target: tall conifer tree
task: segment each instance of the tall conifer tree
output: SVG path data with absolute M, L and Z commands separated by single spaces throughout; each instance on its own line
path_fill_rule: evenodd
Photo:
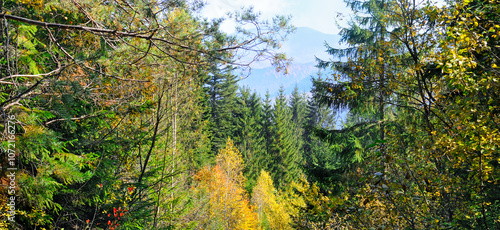
M 310 98 L 307 103 L 308 110 L 306 116 L 306 123 L 303 137 L 304 139 L 304 151 L 303 153 L 305 164 L 304 168 L 305 172 L 312 181 L 318 182 L 318 186 L 324 191 L 338 191 L 339 189 L 336 182 L 340 179 L 340 172 L 341 174 L 339 158 L 335 154 L 331 154 L 335 151 L 334 145 L 325 141 L 318 137 L 314 131 L 316 129 L 323 129 L 330 130 L 334 129 L 336 125 L 335 112 L 325 106 L 321 106 L 317 101 L 312 98 Z
M 301 172 L 300 165 L 302 159 L 298 147 L 297 138 L 295 137 L 294 128 L 292 121 L 292 112 L 287 105 L 287 100 L 283 88 L 281 88 L 273 109 L 273 120 L 274 125 L 272 134 L 271 155 L 273 158 L 273 172 L 277 186 L 283 187 L 289 185 L 294 179 L 298 178 Z
M 212 68 L 207 85 L 209 101 L 209 125 L 212 135 L 212 152 L 215 153 L 220 149 L 224 147 L 227 138 L 234 136 L 237 128 L 236 126 L 237 121 L 234 115 L 237 110 L 237 76 L 233 75 L 231 67 L 220 68 L 220 66 L 214 66 Z
M 266 153 L 267 155 L 271 155 L 272 134 L 272 130 L 274 126 L 272 117 L 273 115 L 272 104 L 270 96 L 269 91 L 267 91 L 263 102 L 263 117 L 262 121 L 263 135 L 265 139 L 265 147 Z
M 268 165 L 268 161 L 265 143 L 265 137 L 263 134 L 262 122 L 263 110 L 261 100 L 255 92 L 251 94 L 249 88 L 241 88 L 238 97 L 238 112 L 237 117 L 238 119 L 236 136 L 234 138 L 243 156 L 245 163 L 244 173 L 247 180 L 247 189 L 250 190 L 254 185 L 261 170 L 267 170 Z
M 304 150 L 304 130 L 305 132 L 304 126 L 306 122 L 306 117 L 308 108 L 306 99 L 305 94 L 300 93 L 297 84 L 292 92 L 290 100 L 290 107 L 292 114 L 292 121 L 294 128 L 294 133 L 297 140 L 297 148 L 302 154 Z

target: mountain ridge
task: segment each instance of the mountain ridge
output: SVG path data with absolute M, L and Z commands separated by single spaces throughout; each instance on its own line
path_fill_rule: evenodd
M 237 82 L 241 87 L 245 86 L 263 96 L 269 91 L 271 97 L 276 97 L 280 87 L 283 86 L 285 93 L 289 94 L 297 84 L 300 92 L 309 92 L 312 86 L 311 77 L 317 75 L 318 70 L 316 67 L 316 57 L 327 60 L 331 58 L 326 52 L 325 42 L 334 47 L 340 47 L 339 43 L 340 39 L 340 35 L 326 34 L 307 27 L 298 27 L 295 32 L 289 36 L 290 39 L 284 42 L 282 46 L 282 51 L 286 53 L 288 57 L 293 59 L 292 63 L 289 67 L 287 74 L 276 72 L 274 67 L 270 66 L 258 68 L 253 68 L 249 76 Z

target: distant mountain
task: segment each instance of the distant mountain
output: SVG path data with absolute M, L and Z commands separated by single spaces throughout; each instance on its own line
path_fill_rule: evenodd
M 293 62 L 289 69 L 289 73 L 286 75 L 276 72 L 274 67 L 254 68 L 249 76 L 238 83 L 241 86 L 246 86 L 255 91 L 263 97 L 268 89 L 272 98 L 275 97 L 280 87 L 283 86 L 287 94 L 291 92 L 296 84 L 301 92 L 309 92 L 312 85 L 311 76 L 315 76 L 317 72 L 315 56 L 322 59 L 329 59 L 330 57 L 326 52 L 325 42 L 334 47 L 339 47 L 340 35 L 325 34 L 310 28 L 303 27 L 299 27 L 294 34 L 289 35 L 289 40 L 284 43 L 281 50 L 286 53 L 288 57 L 292 58 Z
M 290 39 L 283 44 L 282 49 L 289 57 L 293 58 L 295 63 L 306 63 L 315 62 L 315 56 L 322 59 L 326 59 L 331 58 L 326 52 L 325 42 L 334 47 L 339 47 L 339 42 L 341 37 L 339 35 L 325 34 L 310 28 L 304 27 L 299 27 L 294 34 L 290 35 Z
M 275 97 L 277 94 L 280 87 L 283 86 L 287 94 L 291 93 L 296 84 L 301 92 L 309 92 L 312 85 L 311 78 L 317 71 L 314 61 L 309 63 L 293 64 L 289 69 L 289 74 L 285 75 L 281 73 L 276 72 L 274 67 L 270 67 L 258 69 L 253 69 L 251 73 L 247 78 L 240 80 L 238 84 L 241 86 L 246 86 L 255 91 L 263 97 L 268 89 L 271 97 Z

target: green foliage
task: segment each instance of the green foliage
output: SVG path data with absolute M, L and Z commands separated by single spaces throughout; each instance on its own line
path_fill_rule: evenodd
M 234 115 L 238 113 L 236 104 L 237 98 L 237 93 L 236 76 L 232 74 L 232 69 L 230 68 L 221 69 L 213 65 L 212 70 L 209 74 L 209 78 L 207 82 L 207 91 L 209 99 L 209 105 L 210 129 L 212 133 L 212 142 L 213 144 L 212 151 L 215 152 L 219 149 L 223 148 L 228 137 L 235 136 L 237 121 Z
M 493 115 L 496 107 L 493 91 L 497 85 L 495 79 L 496 58 L 496 21 L 485 12 L 495 11 L 490 3 L 459 2 L 447 8 L 440 9 L 431 5 L 405 1 L 373 1 L 355 2 L 349 1 L 348 5 L 368 15 L 356 17 L 348 29 L 343 30 L 344 41 L 353 47 L 343 50 L 329 49 L 330 53 L 339 57 L 350 57 L 346 62 L 319 62 L 321 67 L 332 67 L 339 82 L 315 81 L 315 99 L 336 109 L 349 108 L 350 114 L 346 128 L 332 131 L 318 129 L 317 134 L 324 140 L 337 144 L 346 143 L 344 149 L 351 153 L 345 158 L 341 158 L 343 151 L 333 150 L 343 164 L 350 162 L 360 153 L 362 161 L 344 168 L 343 180 L 351 180 L 338 198 L 349 197 L 348 202 L 336 203 L 335 208 L 347 225 L 356 228 L 369 228 L 381 226 L 392 229 L 493 229 L 499 226 L 495 220 L 497 195 L 493 195 L 497 190 L 493 185 L 497 179 L 498 170 L 496 145 L 497 116 Z
M 233 15 L 238 23 L 257 25 L 259 33 L 239 27 L 239 36 L 230 36 L 219 31 L 222 20 L 209 21 L 196 18 L 192 11 L 196 6 L 184 1 L 135 1 L 97 2 L 88 0 L 70 1 L 8 0 L 2 2 L 0 29 L 0 129 L 14 124 L 16 168 L 16 224 L 0 220 L 0 228 L 25 229 L 195 229 L 199 228 L 240 229 L 343 229 L 499 229 L 500 215 L 499 94 L 499 10 L 497 1 L 457 1 L 443 7 L 403 0 L 345 1 L 356 14 L 341 33 L 347 49 L 326 48 L 336 61 L 319 61 L 318 66 L 331 72 L 333 79 L 314 79 L 312 97 L 308 100 L 296 88 L 289 98 L 281 89 L 277 99 L 267 94 L 262 99 L 247 88 L 237 89 L 234 65 L 244 66 L 236 50 L 255 51 L 255 60 L 268 59 L 286 72 L 287 60 L 278 52 L 280 31 L 291 32 L 286 17 L 278 17 L 271 23 L 257 21 L 257 16 L 250 9 Z M 334 114 L 348 109 L 347 118 L 342 126 L 335 124 Z M 0 209 L 7 210 L 8 193 L 5 187 L 0 190 Z M 4 157 L 10 143 L 3 135 L 1 144 Z M 3 168 L 0 173 L 4 185 L 8 171 Z M 6 124 L 7 115 L 14 118 Z
M 294 126 L 295 132 L 294 130 L 294 135 L 297 139 L 297 147 L 301 153 L 304 151 L 304 144 L 303 142 L 305 130 L 304 128 L 306 121 L 307 107 L 306 97 L 305 94 L 300 94 L 297 86 L 293 89 L 290 99 L 290 106 L 292 114 L 292 121 Z
M 249 88 L 242 88 L 239 90 L 238 101 L 238 108 L 239 114 L 237 114 L 238 119 L 237 133 L 236 131 L 235 140 L 241 150 L 244 160 L 246 163 L 244 173 L 247 179 L 247 183 L 246 187 L 248 191 L 251 191 L 255 184 L 261 170 L 264 170 L 268 168 L 269 160 L 269 155 L 267 155 L 265 144 L 266 140 L 263 134 L 262 122 L 263 110 L 261 100 L 255 92 L 251 94 Z
M 273 124 L 272 129 L 272 137 L 271 152 L 269 153 L 273 161 L 272 168 L 272 172 L 274 176 L 274 180 L 278 188 L 283 188 L 290 184 L 294 180 L 298 178 L 301 172 L 301 168 L 302 156 L 300 152 L 298 139 L 295 135 L 295 127 L 292 120 L 292 110 L 287 106 L 288 102 L 284 94 L 283 89 L 280 89 L 279 94 L 277 98 L 273 110 L 273 115 L 272 120 Z
M 15 116 L 18 175 L 18 187 L 16 224 L 9 223 L 13 228 L 46 229 L 70 229 L 74 228 L 105 229 L 183 228 L 192 224 L 187 219 L 194 206 L 190 190 L 192 175 L 213 159 L 212 147 L 219 148 L 219 141 L 235 134 L 238 121 L 234 114 L 237 107 L 235 78 L 228 63 L 237 64 L 230 51 L 268 44 L 275 46 L 274 34 L 289 28 L 285 18 L 269 23 L 257 22 L 258 18 L 250 11 L 236 17 L 241 23 L 254 22 L 266 32 L 247 43 L 218 31 L 220 22 L 209 22 L 193 17 L 190 3 L 179 1 L 160 2 L 142 1 L 120 2 L 22 0 L 2 2 L 0 73 L 0 112 Z M 287 61 L 272 49 L 264 48 L 255 53 L 257 58 L 272 59 L 276 62 Z M 213 103 L 208 107 L 205 88 L 208 76 L 213 77 Z M 204 119 L 207 112 L 213 114 L 212 120 Z M 1 198 L 7 197 L 6 190 L 2 190 Z M 9 144 L 2 138 L 2 146 Z M 6 208 L 2 198 L 1 209 Z M 252 33 L 241 36 L 251 38 Z M 257 102 L 258 98 L 254 95 L 252 101 Z
M 319 105 L 317 101 L 312 98 L 307 101 L 308 110 L 305 118 L 306 120 L 304 132 L 303 136 L 304 140 L 304 153 L 303 153 L 305 162 L 304 171 L 310 181 L 317 182 L 319 187 L 324 191 L 334 192 L 339 192 L 339 180 L 341 179 L 342 169 L 342 161 L 338 154 L 331 154 L 340 148 L 334 146 L 342 146 L 342 141 L 336 141 L 332 143 L 325 141 L 326 137 L 320 135 L 320 130 L 324 129 L 329 130 L 335 129 L 336 122 L 335 119 L 335 115 L 328 107 Z

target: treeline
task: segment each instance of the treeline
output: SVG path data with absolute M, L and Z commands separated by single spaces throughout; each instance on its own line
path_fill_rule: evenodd
M 253 60 L 270 60 L 279 70 L 287 67 L 286 57 L 278 52 L 280 39 L 292 30 L 286 18 L 278 17 L 271 23 L 261 21 L 249 10 L 233 15 L 238 23 L 254 25 L 256 30 L 240 29 L 238 36 L 230 36 L 219 31 L 220 20 L 208 21 L 195 17 L 200 5 L 181 1 L 122 1 L 62 0 L 54 1 L 1 1 L 0 22 L 0 116 L 2 120 L 1 216 L 0 227 L 10 229 L 396 229 L 500 229 L 500 193 L 499 114 L 500 108 L 498 66 L 500 26 L 498 1 L 455 1 L 441 7 L 405 0 L 345 1 L 356 14 L 341 34 L 348 49 L 326 48 L 334 61 L 317 60 L 326 76 L 315 78 L 310 97 L 296 89 L 290 96 L 281 91 L 276 98 L 258 95 L 245 88 L 238 88 L 235 68 L 246 68 L 250 65 L 238 59 L 244 54 L 254 55 Z M 341 127 L 335 121 L 335 114 L 343 110 L 349 112 Z
M 233 65 L 244 69 L 249 65 L 236 57 L 240 51 L 253 56 L 255 60 L 269 60 L 279 69 L 285 68 L 287 63 L 284 55 L 277 52 L 279 40 L 292 30 L 286 18 L 278 17 L 272 23 L 262 22 L 249 10 L 234 16 L 240 24 L 254 24 L 258 30 L 241 30 L 238 36 L 229 36 L 219 31 L 220 20 L 208 21 L 194 16 L 199 6 L 180 1 L 145 1 L 99 2 L 79 1 L 2 1 L 1 10 L 0 108 L 2 123 L 2 148 L 1 227 L 11 229 L 196 229 L 215 228 L 219 229 L 290 228 L 296 224 L 302 210 L 319 195 L 319 189 L 309 184 L 303 174 L 306 162 L 317 163 L 321 157 L 315 155 L 316 149 L 327 147 L 312 136 L 305 125 L 328 127 L 333 123 L 329 114 L 297 91 L 290 97 L 280 94 L 274 101 L 268 96 L 263 100 L 249 89 L 237 89 Z M 311 201 L 303 199 L 306 193 Z
M 215 162 L 204 167 L 195 177 L 198 183 L 197 191 L 202 190 L 207 203 L 206 217 L 200 220 L 199 228 L 248 229 L 260 228 L 271 229 L 291 229 L 295 227 L 306 227 L 310 222 L 310 212 L 321 214 L 325 210 L 316 206 L 322 202 L 318 199 L 329 199 L 321 193 L 317 184 L 311 185 L 306 178 L 307 171 L 313 177 L 315 169 L 336 161 L 324 157 L 331 151 L 332 145 L 319 140 L 309 129 L 316 128 L 332 129 L 335 125 L 335 114 L 325 107 L 320 107 L 312 98 L 308 98 L 305 93 L 299 93 L 297 86 L 290 95 L 285 95 L 282 88 L 274 99 L 268 94 L 263 98 L 244 87 L 238 89 L 237 76 L 227 73 L 210 75 L 205 88 L 208 96 L 206 113 L 208 134 L 211 145 L 210 153 L 215 155 Z M 308 209 L 315 206 L 315 212 Z
M 308 160 L 324 158 L 316 156 L 322 152 L 328 152 L 328 147 L 326 143 L 322 144 L 308 129 L 314 127 L 329 129 L 335 128 L 335 118 L 333 113 L 325 107 L 320 107 L 312 98 L 308 98 L 305 93 L 299 93 L 297 86 L 291 94 L 286 96 L 282 88 L 274 99 L 267 93 L 263 99 L 254 92 L 247 88 L 237 88 L 237 76 L 230 74 L 225 75 L 211 75 L 206 88 L 209 98 L 207 112 L 208 123 L 207 127 L 211 141 L 211 152 L 216 153 L 225 146 L 229 137 L 233 140 L 237 148 L 242 154 L 246 165 L 244 173 L 248 180 L 247 190 L 251 191 L 262 169 L 272 174 L 275 185 L 279 187 L 284 187 L 300 177 Z

